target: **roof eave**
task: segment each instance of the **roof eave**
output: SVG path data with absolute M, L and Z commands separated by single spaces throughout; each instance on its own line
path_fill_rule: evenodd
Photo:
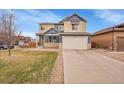
M 34 35 L 39 36 L 43 36 L 45 34 L 41 33 L 37 33 Z
M 62 32 L 64 33 L 59 33 L 59 35 L 64 36 L 91 36 L 91 34 L 89 33 L 85 33 L 79 32 L 81 33 L 75 32 L 70 33 L 72 32 Z
M 95 35 L 102 34 L 110 32 L 114 31 L 112 32 L 120 31 L 124 31 L 124 29 L 122 28 L 112 28 L 114 29 L 109 29 L 101 32 L 97 32 L 92 35 Z

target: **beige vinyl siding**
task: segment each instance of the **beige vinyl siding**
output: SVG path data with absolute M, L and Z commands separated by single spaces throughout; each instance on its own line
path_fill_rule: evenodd
M 86 30 L 86 22 L 82 21 L 80 21 L 79 24 L 78 28 L 78 32 L 85 32 Z
M 85 32 L 86 30 L 86 22 L 82 21 L 80 21 L 77 25 L 77 30 L 73 30 L 72 27 L 73 29 L 72 25 L 75 25 L 71 23 L 73 22 L 69 21 L 65 21 L 64 24 L 64 32 Z
M 72 26 L 71 21 L 68 21 L 64 22 L 64 32 L 72 32 Z
M 48 29 L 54 28 L 54 25 L 48 24 L 44 24 L 46 25 L 41 25 L 40 24 L 39 29 L 40 33 L 41 31 L 45 31 L 43 32 L 50 30 Z M 42 26 L 43 29 L 44 27 L 44 30 L 41 30 L 41 27 Z

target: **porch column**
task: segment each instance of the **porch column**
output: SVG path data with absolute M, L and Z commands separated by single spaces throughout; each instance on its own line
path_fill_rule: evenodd
M 42 46 L 43 48 L 44 42 L 44 36 L 39 36 L 39 46 Z
M 40 37 L 42 38 L 41 43 L 42 41 L 42 47 L 44 47 L 44 38 L 45 36 Z
M 41 36 L 39 36 L 39 46 L 41 46 Z
M 36 49 L 38 46 L 38 36 L 36 34 Z

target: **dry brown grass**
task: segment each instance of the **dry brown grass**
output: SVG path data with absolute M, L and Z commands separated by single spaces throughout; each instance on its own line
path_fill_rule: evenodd
M 27 51 L 17 50 L 13 50 L 12 52 L 12 56 L 8 56 L 8 52 L 6 51 L 0 51 L 0 83 L 49 83 L 49 81 L 52 69 L 57 56 L 57 52 L 34 51 Z

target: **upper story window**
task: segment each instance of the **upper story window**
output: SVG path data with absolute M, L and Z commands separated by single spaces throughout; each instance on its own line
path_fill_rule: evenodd
M 63 31 L 63 25 L 60 25 L 59 27 L 60 31 Z
M 59 31 L 63 31 L 63 25 L 55 25 L 55 29 Z
M 41 25 L 41 30 L 45 30 L 46 29 L 42 26 Z
M 72 24 L 72 30 L 78 30 L 78 25 L 76 24 Z

